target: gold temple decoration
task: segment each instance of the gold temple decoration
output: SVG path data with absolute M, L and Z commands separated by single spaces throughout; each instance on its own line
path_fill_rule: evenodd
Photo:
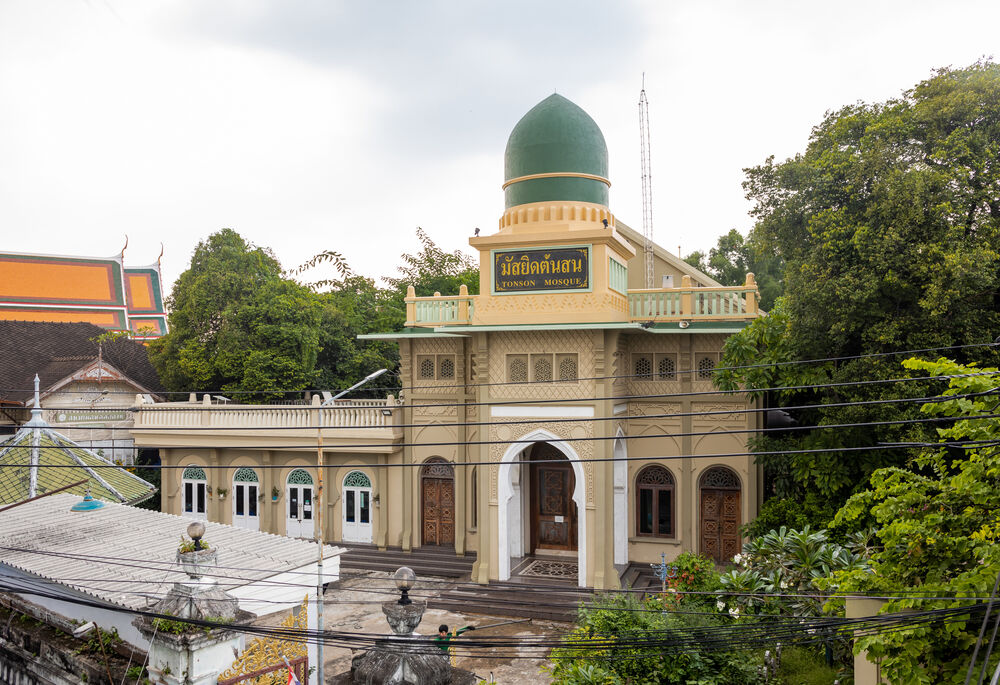
M 281 622 L 280 627 L 292 631 L 297 631 L 302 634 L 301 638 L 290 637 L 286 639 L 270 638 L 254 638 L 226 671 L 217 676 L 219 681 L 247 675 L 276 664 L 282 664 L 284 659 L 291 660 L 298 657 L 307 656 L 306 633 L 308 626 L 308 610 L 309 596 L 307 593 L 297 614 L 292 613 Z M 257 685 L 284 685 L 287 681 L 287 674 L 283 669 L 258 676 L 250 676 Z

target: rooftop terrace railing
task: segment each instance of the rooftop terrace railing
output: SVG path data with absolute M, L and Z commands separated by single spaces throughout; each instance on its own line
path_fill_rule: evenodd
M 760 316 L 758 304 L 759 293 L 752 274 L 747 274 L 745 285 L 726 287 L 694 287 L 689 276 L 683 276 L 681 288 L 629 289 L 626 295 L 629 319 L 633 322 L 699 320 L 745 320 Z M 432 297 L 416 297 L 411 286 L 406 297 L 407 315 L 406 326 L 433 327 L 473 323 L 476 296 L 469 296 L 466 286 L 462 285 L 458 296 L 442 296 L 438 292 Z
M 393 397 L 381 400 L 361 400 L 339 401 L 332 405 L 252 405 L 212 404 L 208 402 L 182 402 L 142 404 L 136 407 L 134 429 L 160 428 L 209 427 L 221 430 L 232 429 L 316 429 L 318 425 L 324 428 L 392 428 L 395 423 L 395 414 L 400 405 Z

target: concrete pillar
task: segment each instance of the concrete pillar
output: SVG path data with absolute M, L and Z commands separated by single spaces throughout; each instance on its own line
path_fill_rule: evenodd
M 854 685 L 881 685 L 887 682 L 881 675 L 879 663 L 868 660 L 867 651 L 862 651 L 854 656 Z M 885 602 L 879 599 L 861 599 L 847 598 L 845 612 L 846 618 L 862 618 L 877 615 Z

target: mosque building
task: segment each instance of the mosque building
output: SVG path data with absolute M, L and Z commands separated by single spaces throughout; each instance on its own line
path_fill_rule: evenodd
M 313 536 L 318 519 L 328 540 L 414 550 L 430 546 L 475 554 L 472 580 L 482 583 L 512 578 L 527 558 L 549 559 L 564 565 L 581 587 L 617 588 L 622 568 L 696 550 L 724 563 L 741 548 L 739 526 L 757 515 L 762 477 L 747 449 L 747 435 L 761 423 L 755 403 L 744 394 L 720 393 L 711 382 L 725 339 L 760 315 L 752 273 L 742 286 L 724 287 L 655 244 L 652 248 L 654 288 L 647 287 L 644 237 L 618 221 L 609 208 L 608 152 L 602 133 L 589 114 L 561 95 L 551 95 L 530 110 L 513 128 L 505 152 L 505 206 L 496 232 L 469 239 L 479 256 L 481 292 L 407 297 L 406 328 L 364 337 L 399 340 L 403 396 L 382 401 L 343 401 L 300 407 L 245 407 L 214 404 L 210 398 L 140 407 L 134 427 L 136 445 L 160 448 L 163 471 L 163 511 L 303 537 Z M 318 482 L 316 432 L 322 437 L 324 497 L 316 512 L 312 506 Z

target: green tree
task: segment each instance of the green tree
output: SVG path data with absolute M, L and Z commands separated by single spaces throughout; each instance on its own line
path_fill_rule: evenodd
M 654 684 L 695 683 L 707 685 L 755 684 L 765 680 L 759 671 L 761 661 L 759 655 L 735 649 L 725 650 L 716 645 L 699 646 L 690 639 L 702 628 L 708 632 L 730 624 L 730 620 L 702 611 L 674 611 L 659 598 L 651 598 L 641 601 L 631 593 L 597 596 L 590 607 L 580 609 L 576 627 L 567 637 L 567 645 L 553 650 L 551 672 L 555 683 L 570 685 L 645 683 Z M 659 642 L 688 643 L 685 647 L 663 646 Z
M 282 277 L 280 265 L 269 250 L 251 245 L 232 229 L 223 229 L 197 245 L 188 269 L 180 275 L 168 299 L 170 333 L 150 344 L 150 359 L 169 391 L 217 390 L 226 393 L 243 393 L 239 399 L 258 401 L 280 397 L 283 391 L 301 390 L 311 387 L 319 346 L 320 303 L 309 289 Z
M 950 598 L 989 596 L 1000 568 L 1000 463 L 1000 426 L 995 418 L 980 418 L 998 413 L 999 369 L 964 366 L 943 358 L 936 361 L 907 360 L 906 367 L 936 376 L 951 376 L 946 394 L 953 398 L 923 405 L 921 411 L 926 415 L 950 419 L 938 431 L 941 447 L 924 450 L 916 460 L 923 473 L 892 467 L 874 472 L 868 489 L 852 496 L 836 516 L 837 522 L 845 525 L 874 516 L 881 549 L 871 556 L 871 570 L 853 569 L 836 572 L 827 586 L 843 593 L 868 592 L 899 597 L 886 603 L 882 613 L 954 608 L 974 604 Z M 882 673 L 893 683 L 962 683 L 981 622 L 960 617 L 898 630 L 880 631 L 856 640 L 855 650 L 867 649 L 870 658 L 880 658 Z M 989 669 L 991 673 L 1000 657 L 995 651 Z
M 830 114 L 813 130 L 806 152 L 778 164 L 772 159 L 748 171 L 744 189 L 755 204 L 753 238 L 785 262 L 785 298 L 774 321 L 755 324 L 727 341 L 722 367 L 745 366 L 773 360 L 775 366 L 719 372 L 722 388 L 792 386 L 807 380 L 835 383 L 892 378 L 901 374 L 893 357 L 851 358 L 812 367 L 808 372 L 781 362 L 990 342 L 1000 331 L 1000 66 L 984 60 L 964 69 L 942 69 L 899 98 L 878 104 L 857 103 Z M 910 449 L 779 455 L 765 459 L 779 496 L 812 498 L 805 507 L 813 523 L 820 524 L 878 467 L 906 464 L 916 453 Z M 915 405 L 857 405 L 861 401 L 918 397 L 930 387 L 925 382 L 831 387 L 813 391 L 788 390 L 767 399 L 784 405 L 839 404 L 844 406 L 795 412 L 801 425 L 855 424 L 914 417 Z M 861 446 L 926 438 L 927 431 L 914 426 L 888 425 L 798 431 L 754 441 L 757 451 Z M 971 347 L 960 353 L 965 361 L 995 359 L 992 349 Z
M 771 309 L 775 301 L 783 292 L 784 278 L 784 262 L 769 245 L 760 240 L 753 231 L 747 239 L 734 228 L 719 238 L 715 247 L 711 248 L 707 254 L 701 251 L 692 252 L 683 260 L 723 285 L 734 286 L 744 284 L 747 273 L 754 273 L 760 296 L 760 307 L 766 311 Z
M 457 295 L 461 284 L 466 284 L 470 294 L 479 294 L 479 266 L 474 258 L 460 251 L 448 252 L 440 248 L 427 234 L 422 228 L 418 227 L 415 232 L 421 244 L 421 248 L 417 253 L 401 255 L 402 265 L 398 268 L 399 276 L 385 277 L 385 281 L 397 291 L 405 295 L 408 286 L 413 285 L 417 297 L 431 296 L 436 292 L 446 295 Z

